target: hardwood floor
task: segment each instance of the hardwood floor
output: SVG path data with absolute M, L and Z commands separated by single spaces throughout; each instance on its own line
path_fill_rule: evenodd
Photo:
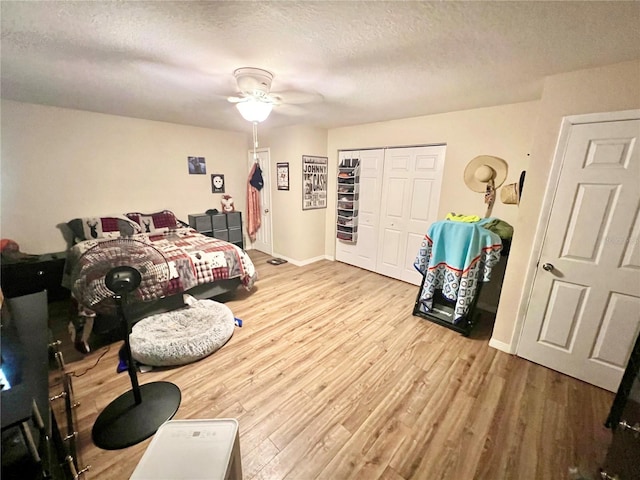
M 201 361 L 184 366 L 139 374 L 140 383 L 167 379 L 180 387 L 183 399 L 175 419 L 236 418 L 239 422 L 243 470 L 245 480 L 378 479 L 565 479 L 570 465 L 594 472 L 611 437 L 603 425 L 613 398 L 613 394 L 488 347 L 493 319 L 487 316 L 469 339 L 411 314 L 417 287 L 337 262 L 322 261 L 303 267 L 266 264 L 266 255 L 251 251 L 260 278 L 251 293 L 240 290 L 226 303 L 244 323 L 222 349 Z M 81 406 L 77 409 L 81 463 L 93 465 L 85 479 L 128 479 L 150 441 L 119 451 L 100 450 L 91 443 L 91 428 L 99 411 L 131 386 L 125 373 L 116 375 L 118 344 L 113 344 L 94 369 L 74 380 L 74 389 Z M 68 351 L 68 367 L 78 373 L 93 365 L 105 349 L 100 348 L 83 358 Z

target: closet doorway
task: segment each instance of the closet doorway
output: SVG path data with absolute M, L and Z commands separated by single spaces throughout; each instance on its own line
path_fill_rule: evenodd
M 436 221 L 441 187 L 446 145 L 405 147 L 364 150 L 345 150 L 339 152 L 339 162 L 349 159 L 358 159 L 360 164 L 359 183 L 359 199 L 357 221 L 357 242 L 351 242 L 336 239 L 336 260 L 414 284 L 419 285 L 423 277 L 412 267 L 421 242 L 430 224 Z

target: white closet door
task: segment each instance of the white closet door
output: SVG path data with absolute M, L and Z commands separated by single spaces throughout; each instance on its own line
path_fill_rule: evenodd
M 339 161 L 350 158 L 360 158 L 359 206 L 358 223 L 358 235 L 356 243 L 344 242 L 338 239 L 336 243 L 336 260 L 376 272 L 379 225 L 379 213 L 382 184 L 384 150 L 379 148 L 374 150 L 352 151 L 339 151 Z
M 385 150 L 382 195 L 380 207 L 380 224 L 376 272 L 414 284 L 419 285 L 422 279 L 413 266 L 421 242 L 431 223 L 437 221 L 437 216 L 444 164 L 445 146 L 427 146 L 429 147 L 392 148 Z

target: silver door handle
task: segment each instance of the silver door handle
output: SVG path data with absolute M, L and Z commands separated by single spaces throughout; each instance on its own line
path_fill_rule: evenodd
M 264 212 L 265 213 L 269 213 L 269 209 L 265 209 Z
M 611 475 L 607 472 L 603 470 L 601 470 L 600 473 L 600 478 L 603 480 L 620 480 L 620 477 L 617 475 Z
M 544 263 L 542 267 L 545 271 L 550 272 L 554 270 L 554 265 L 550 263 Z
M 629 424 L 626 420 L 623 420 L 619 422 L 619 426 L 624 430 L 631 430 L 637 439 L 640 434 L 640 423 L 636 423 L 633 425 Z

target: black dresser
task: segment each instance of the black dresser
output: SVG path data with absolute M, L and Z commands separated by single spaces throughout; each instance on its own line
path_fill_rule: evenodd
M 49 308 L 46 291 L 31 294 L 5 299 L 1 317 L 2 370 L 6 378 L 3 382 L 1 395 L 2 437 L 2 478 L 6 480 L 40 480 L 44 479 L 65 480 L 76 479 L 89 468 L 81 463 L 76 443 L 77 431 L 75 411 L 79 404 L 75 402 L 72 385 L 72 373 L 66 370 L 59 341 L 52 341 L 52 335 L 49 325 Z
M 0 283 L 5 298 L 11 298 L 46 290 L 49 302 L 61 300 L 69 297 L 70 291 L 61 285 L 66 256 L 66 252 L 57 252 L 27 257 L 19 260 L 7 259 L 3 257 L 1 262 Z

